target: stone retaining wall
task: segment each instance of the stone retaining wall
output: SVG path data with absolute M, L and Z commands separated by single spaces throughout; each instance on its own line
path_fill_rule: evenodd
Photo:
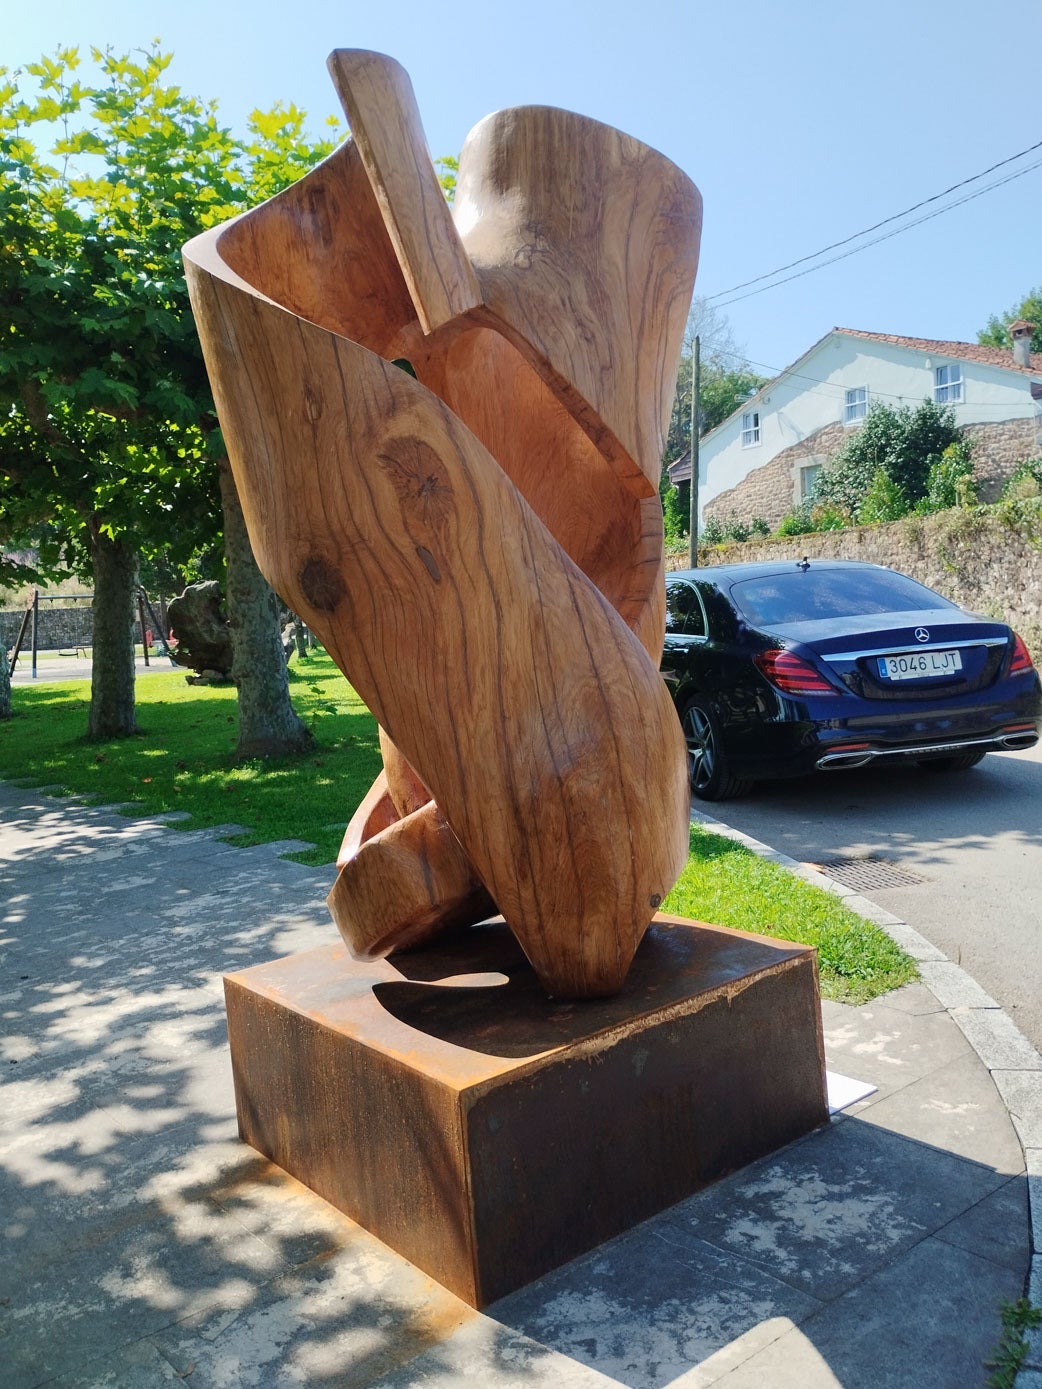
M 90 605 L 62 608 L 41 602 L 39 610 L 38 643 L 39 650 L 68 650 L 91 647 L 93 640 L 93 609 Z M 7 651 L 12 650 L 24 616 L 24 610 L 0 612 L 0 642 Z M 133 625 L 135 643 L 140 644 L 142 639 L 139 621 L 135 619 Z M 23 640 L 23 650 L 29 650 L 31 643 L 31 621 Z M 146 630 L 153 628 L 146 610 Z M 157 634 L 153 629 L 153 644 L 157 641 Z M 155 605 L 158 614 L 160 605 Z
M 63 608 L 41 602 L 39 609 L 38 644 L 40 650 L 60 650 L 91 646 L 93 637 L 93 610 L 89 605 Z M 12 648 L 19 632 L 24 615 L 23 611 L 0 612 L 0 640 L 8 652 Z M 31 620 L 23 642 L 23 651 L 27 651 L 31 643 Z
M 907 517 L 893 523 L 791 537 L 775 537 L 700 549 L 700 563 L 706 565 L 786 558 L 840 558 L 879 563 L 904 572 L 972 611 L 1004 619 L 1021 633 L 1040 667 L 1042 663 L 1042 501 L 1035 499 L 1021 503 L 953 510 L 922 517 Z M 669 568 L 686 568 L 685 559 L 666 560 Z

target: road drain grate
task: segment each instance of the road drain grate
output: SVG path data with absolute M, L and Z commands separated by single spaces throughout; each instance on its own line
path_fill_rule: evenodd
M 825 874 L 845 886 L 858 892 L 897 887 L 918 885 L 928 881 L 922 876 L 882 859 L 870 857 L 832 860 L 815 865 Z

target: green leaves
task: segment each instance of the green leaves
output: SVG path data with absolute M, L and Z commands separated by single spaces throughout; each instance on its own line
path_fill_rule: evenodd
M 187 95 L 166 79 L 172 56 L 154 44 L 129 54 L 93 47 L 90 73 L 83 72 L 78 49 L 63 48 L 16 73 L 0 69 L 0 491 L 0 545 L 37 541 L 52 558 L 83 555 L 90 524 L 144 552 L 188 557 L 217 536 L 219 511 L 214 464 L 223 447 L 190 310 L 181 260 L 183 242 L 291 183 L 334 147 L 334 138 L 311 139 L 303 112 L 291 104 L 253 113 L 247 138 L 236 137 L 218 121 L 216 105 Z
M 817 478 L 816 496 L 841 508 L 862 523 L 897 519 L 928 494 L 932 467 L 951 445 L 961 445 L 961 431 L 956 424 L 953 408 L 925 400 L 914 411 L 909 407 L 896 408 L 876 402 L 870 405 L 863 425 L 857 430 Z
M 1008 329 L 1010 323 L 1020 320 L 1025 320 L 1034 324 L 1031 340 L 1032 353 L 1042 353 L 1042 286 L 1038 286 L 1029 292 L 1018 305 L 1001 315 L 992 315 L 986 327 L 978 333 L 978 342 L 1011 350 L 1011 340 Z

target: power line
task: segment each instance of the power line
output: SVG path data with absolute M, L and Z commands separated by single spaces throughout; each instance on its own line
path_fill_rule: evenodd
M 956 207 L 973 200 L 1042 166 L 1042 159 L 1023 169 L 996 181 L 973 193 L 967 194 L 942 208 L 926 214 L 905 225 L 854 248 L 789 276 L 725 301 L 717 306 L 722 308 L 748 298 L 753 297 L 854 255 L 872 246 L 893 238 L 914 227 L 940 216 Z
M 1042 140 L 1013 155 L 1008 157 L 970 177 L 950 186 L 946 189 L 860 231 L 766 273 L 707 297 L 707 303 L 722 299 L 738 290 L 761 283 L 809 261 L 815 260 L 831 251 L 849 244 L 913 213 L 981 179 L 1001 168 L 1042 148 Z M 1037 168 L 1042 161 L 1038 161 L 1027 168 L 1020 170 L 981 189 L 898 229 L 884 237 L 878 238 L 845 254 L 850 255 L 906 230 L 997 187 Z M 822 263 L 826 265 L 846 257 L 841 256 Z M 814 266 L 800 274 L 806 274 L 822 266 Z M 767 284 L 759 293 L 775 286 Z M 753 295 L 741 295 L 739 300 Z M 800 276 L 788 276 L 792 280 Z M 737 298 L 727 302 L 738 302 Z M 776 283 L 786 283 L 787 279 Z

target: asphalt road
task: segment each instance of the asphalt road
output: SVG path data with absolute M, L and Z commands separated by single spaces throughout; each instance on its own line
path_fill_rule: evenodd
M 31 653 L 23 650 L 19 655 L 12 678 L 12 685 L 39 684 L 75 679 L 90 679 L 92 663 L 89 655 L 57 655 L 51 652 L 39 654 L 35 681 L 32 675 Z M 150 657 L 150 670 L 171 670 L 171 662 L 158 651 L 153 651 Z M 137 673 L 144 673 L 146 669 L 142 655 L 138 654 L 136 658 Z
M 958 774 L 928 774 L 914 768 L 824 774 L 789 782 L 761 783 L 745 798 L 717 804 L 695 801 L 696 807 L 802 862 L 821 865 L 828 860 L 872 857 L 883 861 L 883 876 L 890 865 L 920 880 L 904 886 L 863 888 L 864 894 L 913 926 L 967 972 L 1004 1008 L 1038 1049 L 1042 1051 L 1042 743 L 1027 753 L 989 754 L 977 768 Z

